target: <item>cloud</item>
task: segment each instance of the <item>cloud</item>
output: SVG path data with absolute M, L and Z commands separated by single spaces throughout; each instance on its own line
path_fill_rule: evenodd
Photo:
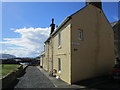
M 10 30 L 16 30 L 14 28 L 10 28 Z
M 0 43 L 3 43 L 1 44 L 8 46 L 4 48 L 7 48 L 1 51 L 4 53 L 13 54 L 13 55 L 20 56 L 36 56 L 40 54 L 41 51 L 42 53 L 44 45 L 44 41 L 48 38 L 50 32 L 50 28 L 35 28 L 31 27 L 29 28 L 23 28 L 14 30 L 15 33 L 19 33 L 20 35 L 20 37 L 18 38 L 3 38 L 3 41 L 1 42 Z M 11 44 L 12 46 L 12 47 L 10 46 Z M 14 48 L 13 46 L 14 44 Z

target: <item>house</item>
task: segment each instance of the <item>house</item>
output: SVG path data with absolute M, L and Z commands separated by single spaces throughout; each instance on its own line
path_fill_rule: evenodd
M 81 80 L 89 79 L 90 78 L 109 74 L 109 73 L 114 65 L 114 56 L 115 58 L 114 51 L 114 36 L 112 27 L 106 17 L 103 11 L 102 10 L 102 3 L 100 2 L 87 2 L 85 7 L 70 16 L 69 16 L 62 22 L 60 26 L 58 26 L 56 30 L 54 30 L 55 28 L 54 19 L 52 19 L 51 30 L 50 36 L 49 37 L 45 42 L 45 56 L 44 60 L 45 62 L 44 64 L 46 65 L 45 70 L 49 72 L 53 75 L 70 84 L 77 82 Z
M 115 53 L 116 57 L 120 58 L 120 20 L 117 21 L 112 23 L 111 24 L 113 28 L 114 34 L 114 39 L 115 49 Z
M 43 69 L 47 70 L 45 66 L 46 66 L 45 59 L 45 52 L 42 52 L 40 56 L 40 67 L 45 68 Z

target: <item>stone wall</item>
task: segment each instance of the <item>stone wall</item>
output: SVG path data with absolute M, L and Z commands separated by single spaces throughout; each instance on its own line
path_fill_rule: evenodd
M 19 77 L 24 73 L 25 69 L 26 68 L 21 65 L 18 69 L 19 70 L 14 70 L 13 72 L 2 78 L 2 88 L 10 88 L 12 83 Z

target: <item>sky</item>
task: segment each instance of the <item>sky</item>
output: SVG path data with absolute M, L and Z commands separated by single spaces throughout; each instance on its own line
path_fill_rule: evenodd
M 56 25 L 60 25 L 63 20 L 68 16 L 69 16 L 79 10 L 85 6 L 85 3 L 83 2 L 3 2 L 2 5 L 2 40 L 0 43 L 1 46 L 2 44 L 2 48 L 0 49 L 0 53 L 12 54 L 18 57 L 35 57 L 39 55 L 40 55 L 43 50 L 44 46 L 44 41 L 48 38 L 50 31 L 50 26 L 52 17 L 53 18 L 55 19 L 55 23 Z M 109 22 L 113 22 L 118 20 L 118 3 L 116 2 L 103 2 L 102 5 L 103 10 Z

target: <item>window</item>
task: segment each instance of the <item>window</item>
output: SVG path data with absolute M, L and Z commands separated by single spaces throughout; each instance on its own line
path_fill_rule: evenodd
M 83 31 L 82 30 L 78 30 L 78 38 L 79 40 L 83 40 Z
M 61 71 L 61 60 L 62 59 L 58 58 L 58 72 Z
M 58 48 L 61 44 L 61 35 L 59 31 L 58 36 Z
M 44 52 L 46 49 L 46 45 L 44 43 Z
M 45 45 L 45 53 L 47 50 L 47 42 Z

